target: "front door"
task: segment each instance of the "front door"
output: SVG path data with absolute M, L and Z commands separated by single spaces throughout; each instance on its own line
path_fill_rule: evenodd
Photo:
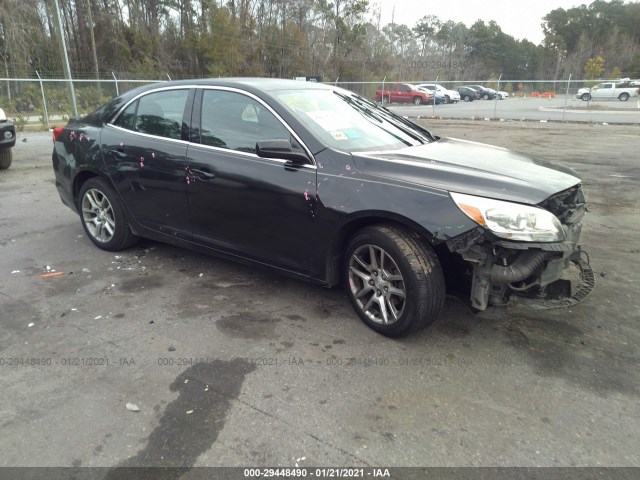
M 198 135 L 188 149 L 187 186 L 194 240 L 211 247 L 282 268 L 314 274 L 308 252 L 315 239 L 316 183 L 316 168 L 313 164 L 294 166 L 287 161 L 261 158 L 255 154 L 256 141 L 272 139 L 292 139 L 290 132 L 259 100 L 240 92 L 221 89 L 203 89 L 201 97 L 201 115 L 194 119 Z

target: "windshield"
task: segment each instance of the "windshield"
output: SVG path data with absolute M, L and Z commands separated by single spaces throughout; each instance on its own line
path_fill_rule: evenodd
M 276 97 L 299 118 L 309 130 L 329 146 L 345 152 L 390 150 L 423 144 L 435 140 L 428 131 L 400 117 L 370 101 L 344 90 L 291 90 L 275 92 Z

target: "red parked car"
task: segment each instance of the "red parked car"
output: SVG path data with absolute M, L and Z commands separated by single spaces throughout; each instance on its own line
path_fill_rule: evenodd
M 382 102 L 384 98 L 384 103 L 412 103 L 416 105 L 427 104 L 432 103 L 434 98 L 433 93 L 418 89 L 418 87 L 408 83 L 392 83 L 388 84 L 380 85 L 376 93 L 376 102 Z

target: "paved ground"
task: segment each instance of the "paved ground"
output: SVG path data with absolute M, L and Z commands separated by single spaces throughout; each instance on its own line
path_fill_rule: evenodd
M 569 311 L 534 313 L 512 307 L 501 319 L 472 316 L 457 300 L 448 299 L 443 317 L 430 329 L 412 338 L 394 342 L 371 332 L 357 319 L 341 290 L 329 290 L 150 241 L 117 255 L 98 250 L 85 238 L 78 217 L 60 203 L 52 181 L 50 134 L 29 134 L 27 144 L 18 140 L 13 167 L 0 173 L 0 431 L 0 466 L 289 465 L 432 466 L 638 466 L 640 419 L 640 342 L 637 286 L 640 281 L 638 127 L 435 121 L 427 124 L 437 133 L 506 146 L 574 167 L 583 174 L 590 203 L 583 242 L 599 275 L 595 292 L 582 304 Z M 44 279 L 40 275 L 55 270 L 65 275 Z M 127 402 L 136 404 L 140 412 L 128 411 Z
M 638 97 L 632 98 L 628 102 L 610 101 L 584 102 L 573 97 L 565 98 L 564 94 L 553 99 L 531 98 L 509 98 L 505 100 L 492 101 L 478 100 L 470 102 L 432 106 L 419 106 L 396 104 L 391 105 L 392 110 L 404 116 L 415 117 L 436 116 L 444 118 L 469 119 L 482 119 L 529 120 L 587 122 L 618 124 L 640 124 L 640 102 Z M 565 104 L 567 109 L 564 113 Z

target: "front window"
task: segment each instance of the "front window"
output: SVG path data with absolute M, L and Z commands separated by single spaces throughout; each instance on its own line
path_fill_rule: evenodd
M 263 140 L 276 139 L 290 139 L 290 133 L 283 125 L 266 107 L 249 97 L 240 93 L 207 89 L 203 91 L 202 105 L 201 128 L 201 143 L 207 145 L 250 153 L 255 153 L 256 143 Z
M 327 145 L 336 149 L 347 152 L 363 151 L 390 150 L 427 143 L 431 140 L 428 134 L 390 112 L 346 91 L 320 90 L 293 90 L 275 92 L 278 98 L 307 128 Z

